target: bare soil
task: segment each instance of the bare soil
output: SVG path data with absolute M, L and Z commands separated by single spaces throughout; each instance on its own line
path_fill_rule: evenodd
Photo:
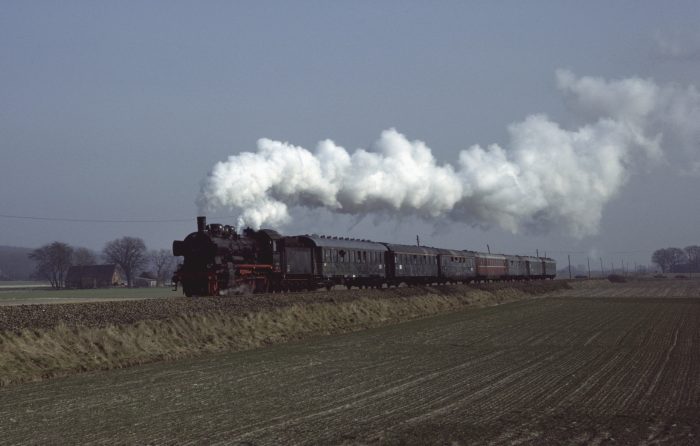
M 346 291 L 335 293 L 322 292 L 302 294 L 239 296 L 228 298 L 188 299 L 155 299 L 73 304 L 29 305 L 0 308 L 0 386 L 65 376 L 86 371 L 120 368 L 156 361 L 179 359 L 215 352 L 245 350 L 322 334 L 335 334 L 370 328 L 457 310 L 466 307 L 480 307 L 529 298 L 557 289 L 568 288 L 567 282 L 505 285 L 491 285 L 479 287 L 451 286 Z
M 627 284 L 589 286 L 580 296 L 567 296 L 584 288 L 554 292 L 543 298 L 519 301 L 473 311 L 465 311 L 347 334 L 318 338 L 239 353 L 225 353 L 16 386 L 0 389 L 0 444 L 33 443 L 128 444 L 449 444 L 540 445 L 577 444 L 700 444 L 700 303 L 695 290 L 657 282 L 643 287 Z

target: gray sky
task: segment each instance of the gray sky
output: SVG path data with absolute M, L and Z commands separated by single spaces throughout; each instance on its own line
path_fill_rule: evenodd
M 361 2 L 58 2 L 3 1 L 0 23 L 0 215 L 89 220 L 170 220 L 158 223 L 111 223 L 32 220 L 0 217 L 0 244 L 33 247 L 56 240 L 100 250 L 106 241 L 125 235 L 141 236 L 151 248 L 168 247 L 194 229 L 199 188 L 214 164 L 243 151 L 255 151 L 257 139 L 264 137 L 314 149 L 319 141 L 329 138 L 350 151 L 371 147 L 384 129 L 395 128 L 410 140 L 424 140 L 439 163 L 455 163 L 460 152 L 475 144 L 509 146 L 508 126 L 541 112 L 563 127 L 574 129 L 583 123 L 557 91 L 556 69 L 612 80 L 637 77 L 659 85 L 700 86 L 700 5 L 697 1 L 651 2 Z M 587 255 L 613 262 L 647 263 L 654 248 L 700 244 L 700 143 L 693 133 L 687 141 L 667 130 L 663 135 L 664 157 L 629 169 L 627 180 L 603 207 L 598 234 L 575 238 L 566 229 L 512 233 L 501 228 L 436 219 L 336 216 L 327 211 L 292 210 L 293 221 L 282 229 L 286 233 L 326 233 L 398 242 L 413 242 L 417 233 L 426 245 L 474 249 L 529 254 L 538 249 L 565 263 L 567 253 L 573 253 L 573 263 L 585 263 Z M 210 221 L 235 222 L 236 213 L 222 209 L 209 216 Z

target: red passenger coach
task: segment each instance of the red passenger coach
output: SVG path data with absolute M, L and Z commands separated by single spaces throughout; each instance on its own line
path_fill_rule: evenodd
M 507 263 L 506 256 L 494 254 L 476 253 L 475 261 L 476 267 L 476 280 L 495 280 L 507 277 Z

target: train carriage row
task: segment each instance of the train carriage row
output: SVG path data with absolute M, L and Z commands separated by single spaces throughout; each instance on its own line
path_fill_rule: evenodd
M 465 283 L 477 281 L 500 280 L 519 280 L 553 278 L 556 274 L 556 267 L 552 259 L 521 256 L 511 256 L 427 247 L 329 238 L 318 236 L 301 236 L 309 248 L 305 262 L 311 267 L 305 271 L 314 274 L 319 282 L 328 287 L 340 284 L 348 286 L 373 286 L 385 283 L 391 285 L 460 282 Z
M 550 258 L 494 254 L 471 251 L 385 243 L 336 237 L 309 235 L 284 237 L 271 230 L 247 230 L 239 237 L 231 227 L 219 225 L 207 225 L 201 216 L 198 220 L 198 231 L 189 235 L 184 241 L 174 241 L 173 255 L 185 257 L 185 261 L 175 274 L 174 281 L 181 282 L 186 295 L 216 295 L 225 291 L 246 286 L 253 291 L 316 289 L 322 287 L 330 288 L 336 285 L 366 287 L 397 286 L 401 284 L 462 283 L 502 280 L 552 279 L 556 274 L 556 264 Z

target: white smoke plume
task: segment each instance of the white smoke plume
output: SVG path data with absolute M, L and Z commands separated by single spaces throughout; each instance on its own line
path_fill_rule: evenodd
M 583 113 L 589 123 L 567 130 L 541 113 L 509 126 L 510 142 L 507 147 L 473 145 L 461 151 L 455 164 L 439 164 L 425 142 L 410 140 L 394 129 L 385 130 L 371 150 L 357 149 L 352 153 L 330 140 L 321 141 L 314 152 L 285 142 L 259 139 L 256 152 L 244 152 L 216 164 L 203 183 L 197 203 L 201 212 L 229 209 L 239 213 L 238 227 L 280 226 L 289 220 L 289 207 L 327 208 L 337 212 L 362 216 L 370 214 L 413 215 L 432 220 L 449 219 L 474 225 L 497 226 L 515 232 L 520 230 L 545 231 L 558 228 L 578 237 L 596 233 L 605 204 L 617 194 L 637 165 L 661 159 L 664 132 L 674 133 L 676 139 L 698 146 L 700 131 L 700 95 L 694 87 L 660 86 L 650 80 L 635 78 L 610 81 L 593 77 L 577 77 L 564 69 L 556 72 L 558 87 L 566 96 L 573 110 Z

